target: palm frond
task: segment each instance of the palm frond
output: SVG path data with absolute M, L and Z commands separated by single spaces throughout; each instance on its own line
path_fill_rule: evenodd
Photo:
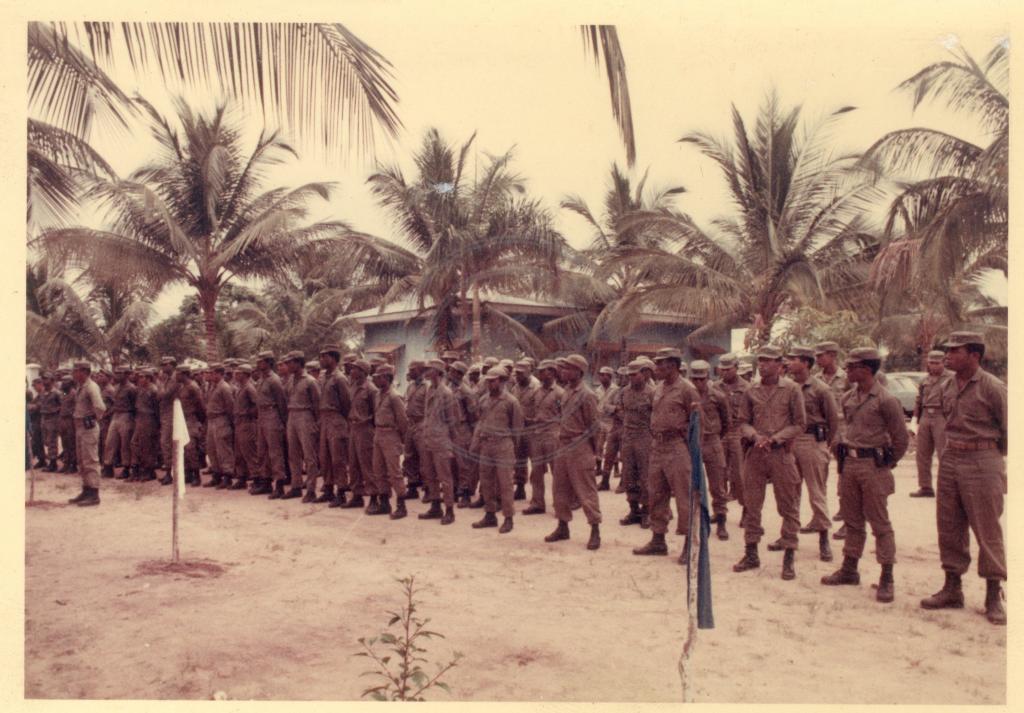
M 626 152 L 627 166 L 632 167 L 635 162 L 636 149 L 625 62 L 619 41 L 616 27 L 612 25 L 583 25 L 581 29 L 585 50 L 593 59 L 595 64 L 604 59 L 605 72 L 608 80 L 613 116 L 617 123 Z

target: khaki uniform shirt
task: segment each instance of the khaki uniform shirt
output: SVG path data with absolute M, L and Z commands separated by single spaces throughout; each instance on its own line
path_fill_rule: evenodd
M 99 386 L 91 378 L 87 378 L 83 384 L 79 386 L 75 395 L 73 415 L 74 419 L 79 419 L 89 416 L 94 416 L 98 419 L 103 415 L 106 410 L 106 406 L 103 400 Z
M 115 388 L 113 392 L 111 407 L 112 413 L 134 413 L 136 407 L 135 404 L 137 388 L 128 381 Z
M 917 399 L 915 405 L 914 415 L 920 420 L 926 414 L 931 417 L 943 417 L 942 391 L 946 380 L 954 376 L 954 372 L 947 370 L 938 376 L 927 375 L 919 386 Z
M 351 394 L 348 380 L 340 369 L 336 369 L 332 372 L 324 375 L 324 379 L 319 406 L 320 413 L 331 411 L 339 413 L 347 419 L 351 404 Z
M 288 400 L 284 386 L 278 373 L 271 371 L 261 378 L 257 387 L 257 404 L 259 412 L 264 413 L 275 412 L 283 424 L 287 420 Z
M 453 433 L 453 428 L 457 422 L 459 407 L 450 388 L 443 383 L 439 383 L 436 387 L 431 384 L 426 384 L 424 388 L 424 416 L 422 432 L 427 447 L 444 447 L 450 444 Z
M 652 404 L 651 429 L 655 435 L 674 433 L 685 439 L 688 433 L 690 412 L 700 400 L 699 393 L 689 380 L 679 377 L 673 384 L 663 381 L 658 382 L 654 389 Z
M 350 425 L 373 425 L 375 396 L 379 390 L 367 379 L 360 384 L 352 383 L 351 388 L 351 402 L 348 418 Z
M 523 414 L 525 424 L 529 425 L 533 423 L 535 419 L 533 402 L 533 395 L 540 386 L 534 386 L 531 381 L 524 387 L 520 386 L 517 381 L 510 387 L 510 393 L 519 401 Z
M 40 405 L 39 403 L 40 413 L 45 417 L 54 417 L 59 415 L 61 407 L 61 395 L 55 388 L 48 391 L 44 391 L 40 397 Z
M 72 387 L 66 394 L 62 393 L 61 396 L 61 407 L 59 413 L 60 417 L 72 418 L 74 413 L 78 388 Z
M 858 388 L 852 388 L 844 394 L 842 404 L 844 419 L 842 442 L 851 447 L 862 448 L 875 448 L 891 446 L 896 461 L 903 457 L 909 445 L 909 434 L 906 427 L 904 413 L 899 401 L 880 384 L 875 383 L 866 394 L 862 394 Z
M 464 381 L 457 386 L 451 387 L 457 408 L 456 413 L 456 423 L 472 426 L 476 423 L 478 413 L 477 409 L 478 405 L 478 400 L 474 394 L 472 386 Z
M 136 388 L 135 409 L 136 416 L 150 418 L 155 417 L 159 412 L 160 408 L 158 390 L 156 385 L 151 383 L 149 386 L 142 388 Z
M 402 398 L 389 388 L 385 391 L 377 390 L 373 395 L 373 421 L 376 429 L 395 429 L 403 439 L 410 425 L 407 415 L 407 411 Z
M 738 430 L 740 425 L 741 408 L 745 393 L 752 385 L 741 377 L 737 376 L 734 382 L 728 384 L 723 380 L 719 380 L 716 384 L 720 390 L 725 393 L 729 401 L 731 422 L 730 431 Z
M 243 386 L 239 386 L 236 390 L 234 395 L 233 412 L 234 420 L 237 421 L 241 419 L 254 419 L 258 416 L 257 393 L 256 385 L 251 380 Z
M 501 391 L 497 397 L 492 397 L 488 392 L 480 403 L 479 419 L 477 425 L 477 433 L 480 439 L 517 438 L 523 429 L 523 422 L 522 409 L 517 399 L 506 391 Z
M 725 393 L 714 385 L 709 385 L 707 393 L 700 397 L 702 422 L 701 423 L 701 435 L 702 439 L 725 436 L 731 425 L 731 418 L 729 398 Z
M 428 384 L 422 381 L 418 382 L 414 381 L 408 384 L 405 393 L 405 406 L 406 414 L 410 423 L 414 425 L 421 423 L 423 421 L 425 413 L 425 397 Z
M 561 408 L 561 419 L 559 431 L 559 441 L 574 441 L 588 436 L 593 439 L 593 429 L 599 417 L 598 398 L 582 381 L 574 387 L 568 386 L 564 389 Z
M 653 384 L 647 383 L 636 389 L 631 385 L 621 388 L 618 395 L 622 419 L 622 432 L 623 438 L 627 439 L 650 434 L 655 388 Z
M 234 411 L 233 395 L 230 387 L 226 382 L 222 380 L 211 389 L 207 401 L 207 416 L 212 419 L 216 417 L 228 417 L 229 421 L 233 417 Z
M 314 378 L 308 374 L 303 373 L 297 377 L 293 376 L 288 392 L 288 411 L 311 411 L 315 419 L 319 419 L 319 405 L 321 398 L 319 386 Z
M 828 433 L 827 441 L 830 447 L 837 442 L 841 418 L 837 398 L 832 390 L 823 381 L 812 375 L 800 386 L 804 399 L 807 428 L 817 425 L 823 425 L 827 427 Z
M 531 393 L 531 401 L 530 405 L 535 433 L 555 438 L 558 434 L 561 415 L 561 406 L 564 399 L 564 390 L 553 381 L 551 386 L 547 388 L 542 384 Z
M 780 378 L 776 385 L 756 384 L 747 390 L 741 406 L 741 433 L 745 438 L 753 440 L 760 436 L 767 436 L 775 443 L 782 444 L 790 441 L 806 430 L 806 416 L 803 396 L 798 385 L 788 378 Z
M 205 417 L 205 408 L 201 391 L 198 385 L 193 380 L 180 385 L 177 396 L 181 403 L 183 413 L 186 419 L 201 420 Z
M 1007 385 L 980 367 L 961 389 L 955 374 L 945 383 L 942 393 L 943 411 L 946 417 L 945 435 L 947 440 L 971 442 L 991 440 L 996 442 L 1001 453 L 1006 456 L 1008 431 L 1007 420 Z

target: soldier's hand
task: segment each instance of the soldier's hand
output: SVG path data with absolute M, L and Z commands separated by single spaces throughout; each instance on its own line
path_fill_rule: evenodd
M 755 440 L 755 447 L 766 450 L 771 448 L 771 438 L 763 435 L 758 435 Z

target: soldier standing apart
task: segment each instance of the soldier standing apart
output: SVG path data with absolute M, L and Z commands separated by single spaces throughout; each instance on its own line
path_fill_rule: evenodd
M 281 499 L 287 499 L 302 496 L 303 484 L 307 490 L 302 502 L 313 502 L 316 498 L 316 488 L 319 475 L 319 416 L 320 388 L 315 379 L 305 372 L 306 359 L 303 353 L 296 351 L 291 353 L 285 358 L 290 372 L 290 382 L 287 390 L 288 400 L 288 418 L 286 430 L 286 440 L 292 478 L 291 488 Z M 307 476 L 304 485 L 302 480 L 303 471 Z
M 895 539 L 887 508 L 887 497 L 896 490 L 892 470 L 906 452 L 909 442 L 903 411 L 899 401 L 874 380 L 882 359 L 876 349 L 858 348 L 851 351 L 846 361 L 847 377 L 854 386 L 842 398 L 844 425 L 840 443 L 836 448 L 840 493 L 847 530 L 843 551 L 844 559 L 841 569 L 821 579 L 825 585 L 859 584 L 858 561 L 862 555 L 866 539 L 866 522 L 870 523 L 876 544 L 876 557 L 882 569 L 875 600 L 886 603 L 894 599 L 893 565 L 895 561 Z
M 60 431 L 60 414 L 61 398 L 59 393 L 54 387 L 54 379 L 52 373 L 46 373 L 43 377 L 44 390 L 40 400 L 41 425 L 43 433 L 44 445 L 47 461 L 45 472 L 57 472 L 58 444 L 58 439 Z
M 747 510 L 745 528 L 745 555 L 733 568 L 737 573 L 760 567 L 757 546 L 764 532 L 761 521 L 767 483 L 771 482 L 778 512 L 782 519 L 780 544 L 785 551 L 781 577 L 787 581 L 795 578 L 794 558 L 798 546 L 799 518 L 799 493 L 800 477 L 792 451 L 793 440 L 806 429 L 804 400 L 799 386 L 789 379 L 781 378 L 782 350 L 779 346 L 767 345 L 756 352 L 760 382 L 749 389 L 741 406 L 741 434 L 753 444 L 747 451 L 744 464 L 744 493 Z
M 79 506 L 92 506 L 100 504 L 99 491 L 100 480 L 99 465 L 99 421 L 106 409 L 98 385 L 91 378 L 91 365 L 87 362 L 82 361 L 74 363 L 73 378 L 78 387 L 76 391 L 73 414 L 76 442 L 75 448 L 82 477 L 83 488 L 81 493 L 68 501 Z
M 190 367 L 183 365 L 177 367 L 177 379 L 179 383 L 177 397 L 180 401 L 190 441 L 186 446 L 184 452 L 186 484 L 201 485 L 199 472 L 202 464 L 202 458 L 200 448 L 202 437 L 202 425 L 205 420 L 205 409 L 200 388 L 194 380 Z
M 284 495 L 285 469 L 285 427 L 288 411 L 286 394 L 281 379 L 275 368 L 276 364 L 273 352 L 265 351 L 257 355 L 257 368 L 260 373 L 260 379 L 256 389 L 258 414 L 257 431 L 257 460 L 260 465 L 260 472 L 264 479 L 265 487 L 258 487 L 249 492 L 254 495 L 265 494 L 269 487 L 269 480 L 274 482 L 273 490 L 268 495 L 268 499 L 279 499 Z
M 420 434 L 424 413 L 424 401 L 426 385 L 422 377 L 424 365 L 422 361 L 415 360 L 410 362 L 407 371 L 408 382 L 405 395 L 405 407 L 410 426 L 405 435 L 404 451 L 402 461 L 403 473 L 407 481 L 408 488 L 405 494 L 405 498 L 415 499 L 419 498 L 418 486 L 423 485 L 420 465 L 422 446 Z
M 800 533 L 819 533 L 819 558 L 826 562 L 833 560 L 828 535 L 831 523 L 827 505 L 826 488 L 829 454 L 837 442 L 840 420 L 837 403 L 832 390 L 823 382 L 809 373 L 815 359 L 813 349 L 798 346 L 792 348 L 788 355 L 790 376 L 800 387 L 803 396 L 807 422 L 805 431 L 794 440 L 793 448 L 802 481 L 806 486 L 813 519 L 805 526 L 801 528 Z
M 517 399 L 523 411 L 524 426 L 525 430 L 516 440 L 517 445 L 516 460 L 513 477 L 515 487 L 514 494 L 514 500 L 522 500 L 526 499 L 525 485 L 527 480 L 528 468 L 528 460 L 531 456 L 529 449 L 530 440 L 527 435 L 533 422 L 533 409 L 532 404 L 534 392 L 539 388 L 539 383 L 533 383 L 537 380 L 532 375 L 532 365 L 528 360 L 524 359 L 517 362 L 514 367 L 514 377 L 515 381 L 509 392 Z
M 472 439 L 472 434 L 477 418 L 477 400 L 470 385 L 462 379 L 468 368 L 463 361 L 453 361 L 448 368 L 448 379 L 456 404 L 456 421 L 453 431 L 453 447 L 458 495 L 458 508 L 467 507 L 470 503 L 470 498 L 477 487 L 473 479 L 476 473 L 475 465 L 471 459 L 469 451 Z
M 452 446 L 457 418 L 457 404 L 451 390 L 443 380 L 446 369 L 445 363 L 440 360 L 430 360 L 426 366 L 425 376 L 428 383 L 425 393 L 422 439 L 424 446 L 421 462 L 421 468 L 430 506 L 428 511 L 419 515 L 419 519 L 440 519 L 442 524 L 451 524 L 454 520 L 454 486 L 452 474 Z M 445 510 L 442 516 L 440 504 L 443 497 Z
M 375 495 L 371 495 L 365 514 L 370 515 L 390 514 L 392 520 L 406 517 L 405 497 L 407 493 L 400 463 L 404 444 L 410 428 L 403 399 L 391 388 L 394 377 L 394 368 L 387 364 L 376 367 L 373 376 L 373 382 L 377 390 L 373 398 L 374 433 L 373 438 L 373 478 Z M 396 510 L 392 512 L 389 495 L 393 489 L 396 500 Z
M 597 396 L 582 382 L 589 366 L 585 358 L 578 354 L 572 354 L 565 359 L 565 366 L 561 369 L 566 385 L 562 401 L 561 418 L 553 481 L 553 497 L 558 526 L 544 541 L 551 542 L 569 539 L 568 523 L 572 520 L 572 501 L 579 500 L 591 529 L 586 549 L 595 550 L 600 547 L 600 524 L 602 519 L 597 488 L 593 470 L 599 414 Z
M 727 479 L 729 487 L 729 498 L 735 500 L 739 503 L 741 510 L 745 510 L 743 490 L 743 463 L 744 451 L 741 439 L 739 416 L 741 403 L 751 383 L 740 377 L 737 371 L 738 361 L 735 355 L 730 353 L 719 357 L 717 373 L 720 378 L 717 385 L 729 398 L 731 425 L 722 441 L 725 454 Z M 741 526 L 744 524 L 741 516 Z
M 694 360 L 689 367 L 689 377 L 700 395 L 701 409 L 701 453 L 712 501 L 713 520 L 716 524 L 716 534 L 719 540 L 728 540 L 729 536 L 726 528 L 727 506 L 725 459 L 722 441 L 731 426 L 731 416 L 728 396 L 715 385 L 709 384 L 710 364 L 703 360 Z
M 501 374 L 504 370 L 493 366 L 484 377 L 487 392 L 480 402 L 476 436 L 481 497 L 486 509 L 482 519 L 471 525 L 477 529 L 498 526 L 496 515 L 499 497 L 504 518 L 498 533 L 503 534 L 512 531 L 514 514 L 513 485 L 513 470 L 515 459 L 515 440 L 523 429 L 523 419 L 520 404 L 502 385 Z
M 935 497 L 935 492 L 932 486 L 932 457 L 940 458 L 945 443 L 945 417 L 943 413 L 941 396 L 945 382 L 953 373 L 945 368 L 945 352 L 935 350 L 928 354 L 926 367 L 929 374 L 921 381 L 915 407 L 915 414 L 918 424 L 916 440 L 916 460 L 919 489 L 911 493 L 909 497 Z
M 211 478 L 204 486 L 225 489 L 231 486 L 231 480 L 235 473 L 235 444 L 233 427 L 234 401 L 231 387 L 224 379 L 225 367 L 221 364 L 212 364 L 207 373 L 207 378 L 210 388 L 207 398 L 206 411 L 207 416 L 206 449 L 212 473 Z
M 690 414 L 699 402 L 699 395 L 692 383 L 681 376 L 682 355 L 679 349 L 672 348 L 659 349 L 654 359 L 659 382 L 653 389 L 651 427 L 653 441 L 648 466 L 648 475 L 651 539 L 645 546 L 632 550 L 635 555 L 668 555 L 665 536 L 671 516 L 670 499 L 675 494 L 680 525 L 689 522 L 691 491 L 691 460 L 687 440 Z M 685 556 L 685 544 L 680 556 Z
M 131 441 L 131 457 L 132 473 L 129 480 L 143 482 L 156 479 L 155 471 L 158 459 L 160 426 L 159 415 L 160 404 L 155 379 L 156 373 L 154 369 L 147 368 L 138 372 L 134 406 L 135 410 L 135 421 Z
M 640 362 L 635 360 L 627 366 L 629 384 L 619 392 L 622 421 L 621 453 L 622 481 L 629 508 L 628 514 L 620 520 L 620 525 L 644 524 L 645 517 L 649 521 L 648 463 L 652 444 L 651 421 L 655 386 L 649 382 Z
M 257 424 L 259 412 L 257 391 L 252 379 L 253 367 L 248 364 L 240 364 L 235 368 L 234 377 L 236 387 L 233 399 L 233 414 L 235 449 L 235 481 L 228 489 L 241 490 L 246 488 L 248 479 L 252 480 L 248 490 L 252 494 L 269 494 L 271 490 L 269 479 L 262 477 L 261 464 L 258 458 L 257 433 Z
M 531 488 L 530 504 L 523 511 L 523 515 L 541 514 L 546 513 L 545 476 L 548 471 L 553 471 L 555 456 L 558 445 L 558 436 L 562 402 L 564 398 L 564 390 L 555 383 L 556 366 L 552 360 L 543 360 L 539 365 L 540 386 L 532 392 L 529 410 L 532 422 L 528 429 L 528 434 L 531 468 L 529 477 Z
M 1007 481 L 1004 459 L 1008 445 L 1007 390 L 1006 384 L 980 367 L 985 350 L 982 334 L 970 332 L 953 332 L 947 344 L 946 364 L 955 374 L 943 384 L 942 395 L 943 411 L 946 417 L 945 446 L 941 453 L 937 481 L 937 520 L 940 557 L 946 580 L 942 590 L 920 602 L 925 609 L 962 608 L 964 603 L 961 578 L 970 566 L 969 528 L 978 543 L 978 573 L 986 582 L 985 615 L 992 624 L 1005 625 L 1006 619 L 1001 584 L 1008 576 L 1001 524 Z
M 358 359 L 350 364 L 351 400 L 349 415 L 349 482 L 353 497 L 339 506 L 343 508 L 360 508 L 364 506 L 364 493 L 372 496 L 376 495 L 373 464 L 374 452 L 374 402 L 377 389 L 369 380 L 370 365 L 366 360 Z
M 348 418 L 351 402 L 351 397 L 348 380 L 338 367 L 341 356 L 339 346 L 325 345 L 320 350 L 319 359 L 323 375 L 323 383 L 319 410 L 320 416 L 320 464 L 324 477 L 323 491 L 315 502 L 329 503 L 329 507 L 338 507 L 345 502 L 345 493 L 348 488 Z

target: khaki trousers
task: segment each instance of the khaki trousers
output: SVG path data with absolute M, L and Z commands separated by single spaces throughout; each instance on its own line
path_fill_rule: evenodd
M 343 490 L 348 489 L 348 423 L 344 416 L 335 411 L 322 411 L 321 416 L 319 446 L 319 458 L 325 486 L 334 486 Z
M 559 520 L 567 522 L 572 520 L 572 503 L 574 495 L 579 500 L 588 523 L 594 525 L 602 522 L 596 481 L 594 475 L 594 451 L 588 438 L 584 438 L 576 442 L 559 441 L 558 449 L 556 453 L 553 482 L 553 497 L 555 514 Z
M 99 489 L 100 483 L 99 438 L 99 424 L 87 429 L 85 428 L 81 419 L 75 419 L 75 452 L 84 487 Z
M 531 491 L 530 506 L 546 509 L 545 480 L 546 473 L 550 471 L 553 476 L 555 456 L 557 448 L 557 434 L 551 433 L 535 432 L 529 436 L 529 451 L 531 466 L 529 477 Z
M 816 441 L 812 434 L 802 434 L 794 440 L 793 451 L 802 482 L 806 486 L 813 517 L 807 526 L 819 532 L 831 529 L 831 518 L 828 511 L 826 495 L 826 487 L 829 459 L 828 443 Z
M 745 506 L 743 482 L 743 468 L 744 452 L 741 440 L 741 436 L 738 430 L 732 430 L 727 433 L 723 440 L 723 445 L 726 461 L 726 477 L 731 492 L 735 497 L 741 508 Z
M 689 450 L 686 442 L 681 436 L 666 441 L 654 440 L 648 463 L 648 483 L 650 502 L 650 521 L 652 533 L 665 534 L 672 516 L 670 504 L 671 497 L 675 497 L 680 525 L 684 530 L 688 526 L 690 505 L 691 461 Z
M 728 508 L 725 454 L 721 437 L 716 435 L 702 437 L 701 453 L 707 479 L 707 485 L 711 498 L 712 511 L 715 516 L 727 514 Z
M 103 453 L 103 465 L 112 466 L 116 463 L 126 466 L 131 463 L 131 454 L 130 447 L 133 428 L 133 418 L 131 413 L 123 412 L 113 413 L 110 424 L 107 430 Z
M 257 436 L 257 424 L 255 419 L 249 418 L 239 418 L 234 424 L 235 465 L 234 476 L 241 478 L 260 477 L 261 470 L 258 457 Z
M 376 428 L 373 435 L 372 466 L 374 494 L 387 497 L 392 490 L 396 498 L 404 496 L 406 490 L 401 465 L 401 459 L 403 451 L 403 440 L 397 431 L 391 428 Z
M 454 506 L 454 486 L 452 470 L 452 450 L 449 445 L 436 448 L 426 448 L 421 454 L 420 462 L 422 475 L 427 488 L 428 501 L 437 502 L 443 499 L 446 506 Z
M 146 469 L 156 469 L 159 444 L 159 424 L 155 415 L 148 416 L 137 416 L 135 422 L 131 440 L 131 464 Z
M 767 484 L 771 482 L 778 512 L 782 518 L 781 543 L 787 549 L 796 549 L 799 543 L 798 536 L 800 526 L 799 515 L 799 491 L 800 477 L 793 454 L 785 448 L 765 450 L 752 446 L 747 452 L 744 462 L 744 490 L 746 510 L 745 539 L 746 544 L 757 544 L 765 532 L 761 524 Z
M 622 482 L 624 483 L 628 502 L 636 502 L 642 504 L 645 508 L 649 508 L 649 481 L 648 470 L 652 441 L 652 437 L 650 433 L 629 434 L 624 432 L 620 448 Z
M 457 487 L 461 492 L 472 493 L 476 487 L 476 464 L 470 452 L 470 448 L 472 440 L 472 430 L 468 424 L 463 423 L 456 425 L 453 429 L 453 443 L 452 448 L 454 455 L 455 468 L 454 475 Z
M 933 415 L 923 414 L 919 422 L 916 443 L 915 456 L 918 475 L 918 484 L 920 488 L 932 489 L 932 457 L 940 458 L 945 444 L 945 419 L 940 415 Z
M 368 424 L 362 425 L 350 425 L 349 436 L 349 486 L 354 497 L 360 497 L 364 495 L 376 495 L 373 459 L 374 447 L 374 427 Z
M 54 461 L 59 457 L 58 444 L 58 439 L 60 431 L 59 417 L 55 416 L 50 417 L 44 416 L 41 420 L 44 444 L 47 460 Z
M 486 512 L 495 513 L 498 508 L 498 499 L 500 495 L 502 513 L 506 517 L 512 517 L 515 513 L 513 497 L 513 472 L 515 457 L 515 451 L 512 437 L 504 438 L 487 438 L 479 439 L 478 449 L 479 457 L 478 466 L 481 495 L 485 502 Z M 592 459 L 591 461 L 591 479 L 593 471 Z
M 289 414 L 286 432 L 288 455 L 292 477 L 292 487 L 299 487 L 302 483 L 302 474 L 305 469 L 306 476 L 304 487 L 309 488 L 315 488 L 319 473 L 319 430 L 317 422 L 311 410 L 291 410 Z
M 284 481 L 286 477 L 285 462 L 285 429 L 276 411 L 268 411 L 259 414 L 257 424 L 257 461 L 259 465 L 259 475 L 277 481 Z
M 1003 535 L 1000 521 L 1003 511 L 1007 482 L 1004 458 L 997 450 L 973 451 L 962 451 L 946 448 L 940 457 L 937 497 L 937 519 L 940 559 L 944 570 L 961 574 L 967 573 L 970 563 L 969 530 L 973 532 L 978 544 L 978 573 L 981 578 L 1007 580 L 1007 569 Z
M 231 423 L 227 415 L 211 417 L 207 423 L 206 444 L 207 455 L 212 473 L 219 474 L 233 475 L 235 471 L 235 451 L 234 436 Z
M 876 558 L 879 564 L 893 564 L 895 560 L 895 539 L 887 508 L 887 497 L 895 491 L 894 480 L 891 469 L 875 467 L 873 459 L 847 458 L 844 463 L 844 471 L 839 478 L 839 488 L 847 532 L 843 550 L 844 556 L 858 559 L 862 556 L 866 540 L 866 523 L 870 523 L 876 542 Z

